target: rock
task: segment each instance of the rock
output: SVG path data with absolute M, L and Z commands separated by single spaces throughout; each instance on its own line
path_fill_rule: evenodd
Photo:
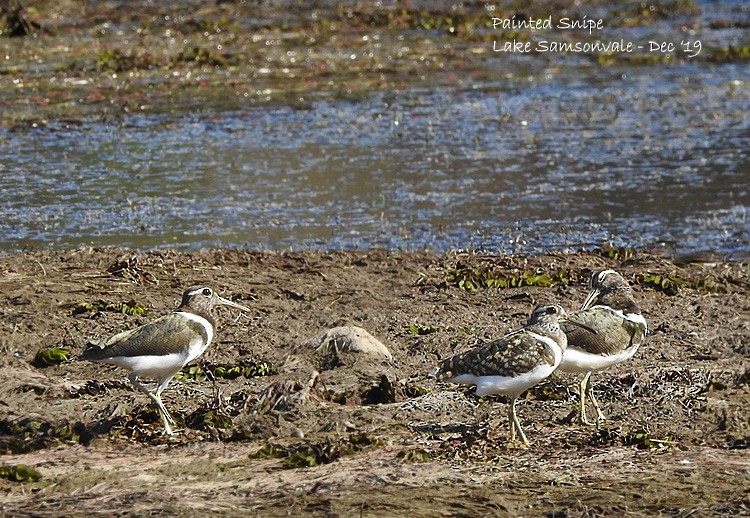
M 316 353 L 321 352 L 326 353 L 334 351 L 338 353 L 342 352 L 355 353 L 359 353 L 379 358 L 383 358 L 392 361 L 392 355 L 385 345 L 370 334 L 369 332 L 362 328 L 354 326 L 342 326 L 330 329 L 323 332 L 308 340 L 301 344 L 300 349 L 314 349 Z

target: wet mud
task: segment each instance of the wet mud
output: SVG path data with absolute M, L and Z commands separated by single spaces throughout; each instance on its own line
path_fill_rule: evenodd
M 373 252 L 255 252 L 220 250 L 191 253 L 164 251 L 141 253 L 116 249 L 80 249 L 62 252 L 19 253 L 0 256 L 0 348 L 0 428 L 2 512 L 9 515 L 108 514 L 235 514 L 390 515 L 407 513 L 412 516 L 500 514 L 542 516 L 744 514 L 750 509 L 746 490 L 750 390 L 748 372 L 750 286 L 746 264 L 738 263 L 675 263 L 643 253 L 621 250 L 526 256 Z M 508 443 L 505 397 L 476 398 L 468 388 L 437 382 L 433 373 L 439 360 L 519 327 L 536 304 L 555 301 L 570 309 L 582 304 L 592 269 L 614 267 L 629 279 L 650 326 L 650 337 L 632 360 L 592 377 L 596 394 L 608 419 L 595 427 L 580 426 L 574 419 L 577 377 L 558 374 L 528 392 L 518 404 L 518 414 L 532 445 L 527 450 Z M 162 395 L 182 432 L 172 437 L 162 435 L 159 415 L 119 368 L 75 360 L 86 342 L 138 325 L 175 309 L 185 286 L 203 283 L 214 286 L 223 296 L 254 309 L 249 317 L 219 307 L 217 340 L 202 358 L 187 367 Z M 390 350 L 391 358 L 302 346 L 324 330 L 343 325 L 363 327 Z M 68 361 L 38 352 L 49 348 L 70 351 Z

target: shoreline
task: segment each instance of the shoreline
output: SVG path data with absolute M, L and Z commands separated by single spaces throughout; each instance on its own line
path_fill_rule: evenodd
M 206 255 L 226 253 L 242 254 L 295 255 L 305 254 L 316 255 L 334 254 L 360 256 L 371 254 L 379 254 L 429 257 L 442 260 L 464 256 L 494 258 L 541 258 L 549 256 L 588 256 L 602 259 L 625 260 L 641 256 L 657 261 L 664 261 L 678 267 L 690 265 L 714 266 L 725 263 L 730 264 L 744 264 L 750 261 L 750 251 L 741 251 L 737 257 L 710 250 L 701 250 L 683 253 L 669 253 L 666 248 L 660 247 L 634 248 L 610 246 L 606 245 L 589 249 L 565 250 L 548 250 L 535 253 L 505 253 L 496 251 L 479 249 L 452 249 L 445 251 L 437 251 L 428 249 L 416 250 L 395 250 L 378 247 L 368 248 L 334 249 L 301 248 L 297 249 L 285 248 L 206 247 L 196 248 L 174 248 L 169 246 L 146 249 L 138 249 L 120 245 L 104 246 L 86 246 L 75 247 L 0 251 L 0 258 L 22 255 L 66 255 L 74 253 L 102 253 L 142 255 L 164 254 L 169 255 Z

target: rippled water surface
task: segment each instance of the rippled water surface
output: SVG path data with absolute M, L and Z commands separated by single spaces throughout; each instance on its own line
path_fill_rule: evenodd
M 392 94 L 377 94 L 359 101 L 316 101 L 303 107 L 267 106 L 241 111 L 179 115 L 136 115 L 111 123 L 54 123 L 42 128 L 0 130 L 0 183 L 4 202 L 0 207 L 0 251 L 88 245 L 118 245 L 145 249 L 157 247 L 191 248 L 221 246 L 267 249 L 292 248 L 336 249 L 381 247 L 406 250 L 470 248 L 515 252 L 594 247 L 607 243 L 631 247 L 648 247 L 665 243 L 677 253 L 708 249 L 734 256 L 746 256 L 750 250 L 749 65 L 673 65 L 620 69 L 572 70 L 532 81 L 500 81 L 475 88 L 410 89 Z

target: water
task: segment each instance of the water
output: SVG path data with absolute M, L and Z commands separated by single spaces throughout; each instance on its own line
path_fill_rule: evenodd
M 606 243 L 637 248 L 666 244 L 677 253 L 709 249 L 733 257 L 746 257 L 750 251 L 749 65 L 695 65 L 689 63 L 654 67 L 575 69 L 546 78 L 501 80 L 475 88 L 416 88 L 392 94 L 376 94 L 357 102 L 322 100 L 305 107 L 267 106 L 236 112 L 178 115 L 132 115 L 109 125 L 100 122 L 58 123 L 22 131 L 0 129 L 0 189 L 0 251 L 114 245 L 143 249 L 160 248 L 240 247 L 254 249 L 344 249 L 380 247 L 399 250 L 446 250 L 476 248 L 505 253 L 592 248 Z

